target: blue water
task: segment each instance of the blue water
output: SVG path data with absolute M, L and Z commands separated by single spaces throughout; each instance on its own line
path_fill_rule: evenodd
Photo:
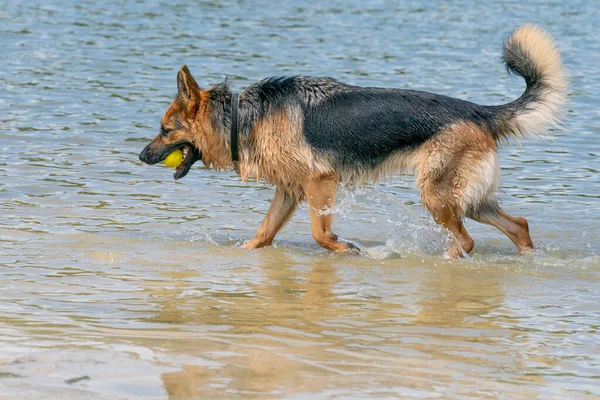
M 0 397 L 101 398 L 274 397 L 369 398 L 400 396 L 458 398 L 581 397 L 599 395 L 600 244 L 600 6 L 590 1 L 469 2 L 308 1 L 294 0 L 281 3 L 230 1 L 187 2 L 41 1 L 0 3 L 0 327 Z M 276 240 L 274 248 L 245 253 L 237 246 L 254 235 L 274 190 L 265 184 L 241 183 L 234 173 L 216 173 L 196 165 L 184 180 L 174 183 L 169 169 L 142 165 L 136 155 L 158 132 L 160 119 L 176 92 L 176 72 L 185 62 L 203 88 L 229 78 L 235 91 L 270 75 L 327 75 L 352 84 L 426 90 L 485 104 L 501 104 L 518 97 L 524 88 L 523 80 L 508 75 L 500 61 L 501 43 L 517 26 L 530 21 L 543 26 L 558 42 L 571 82 L 564 129 L 554 131 L 554 141 L 525 140 L 501 147 L 502 185 L 500 203 L 509 213 L 528 218 L 536 249 L 532 256 L 518 257 L 511 243 L 494 228 L 466 222 L 477 244 L 469 260 L 446 262 L 440 255 L 448 236 L 434 225 L 422 208 L 410 177 L 399 177 L 360 192 L 341 192 L 335 231 L 369 249 L 365 257 L 332 256 L 312 242 L 306 208 L 301 209 Z M 91 379 L 69 384 L 64 380 L 87 374 Z

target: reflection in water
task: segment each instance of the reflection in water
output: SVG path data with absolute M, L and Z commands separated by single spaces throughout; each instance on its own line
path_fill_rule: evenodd
M 240 296 L 216 295 L 218 300 L 213 304 L 202 303 L 199 310 L 190 310 L 186 302 L 167 300 L 168 306 L 156 317 L 160 320 L 180 320 L 182 313 L 196 315 L 190 322 L 201 325 L 234 325 L 226 334 L 217 334 L 209 339 L 217 342 L 205 347 L 214 349 L 215 345 L 220 349 L 208 351 L 215 357 L 226 360 L 226 364 L 221 364 L 211 367 L 184 365 L 181 371 L 161 374 L 161 378 L 170 398 L 181 399 L 203 395 L 207 397 L 216 396 L 223 389 L 239 394 L 262 393 L 281 394 L 284 387 L 287 393 L 314 391 L 325 389 L 328 380 L 323 377 L 323 372 L 337 372 L 318 359 L 329 343 L 324 341 L 322 322 L 339 315 L 333 305 L 332 285 L 340 280 L 335 275 L 334 265 L 329 261 L 317 263 L 305 274 L 302 267 L 284 252 L 262 252 L 258 261 L 265 276 L 264 281 L 247 289 L 248 293 Z
M 572 363 L 574 358 L 592 366 L 595 342 L 589 327 L 594 326 L 595 303 L 578 302 L 576 289 L 599 279 L 585 270 L 565 275 L 562 265 L 538 270 L 524 259 L 503 265 L 472 261 L 445 262 L 436 257 L 408 257 L 374 260 L 363 257 L 331 255 L 321 250 L 306 250 L 286 246 L 247 252 L 239 248 L 203 241 L 185 242 L 146 237 L 132 241 L 92 235 L 66 237 L 58 235 L 53 239 L 64 246 L 55 254 L 46 250 L 46 261 L 60 264 L 78 254 L 87 254 L 90 260 L 75 267 L 42 267 L 33 265 L 19 269 L 21 285 L 5 287 L 4 298 L 10 300 L 8 311 L 0 315 L 6 345 L 0 353 L 4 374 L 20 377 L 0 381 L 13 394 L 39 386 L 38 371 L 55 370 L 47 384 L 59 385 L 84 373 L 92 379 L 73 385 L 102 394 L 138 397 L 141 386 L 129 384 L 151 376 L 160 377 L 160 385 L 173 398 L 267 395 L 277 397 L 317 393 L 345 397 L 357 394 L 380 397 L 405 393 L 423 396 L 433 393 L 454 393 L 458 396 L 479 396 L 480 388 L 494 388 L 495 393 L 514 398 L 536 395 L 548 388 L 568 392 L 576 391 L 592 378 L 594 373 Z M 556 374 L 575 370 L 579 376 L 557 383 Z M 59 353 L 47 352 L 55 341 L 66 347 Z M 138 254 L 126 251 L 144 243 L 151 244 Z M 571 297 L 555 297 L 567 283 Z M 151 393 L 158 383 L 149 381 L 143 385 Z M 556 326 L 547 327 L 550 316 L 559 321 Z M 24 252 L 37 243 L 20 243 Z M 114 359 L 122 366 L 115 376 Z M 27 347 L 29 356 L 17 356 Z M 551 356 L 539 352 L 541 345 Z
M 365 285 L 366 289 L 358 287 L 359 293 L 348 293 L 336 271 L 344 268 L 347 259 L 333 257 L 317 262 L 308 270 L 286 252 L 261 251 L 259 259 L 264 280 L 247 288 L 244 294 L 223 296 L 216 293 L 198 304 L 198 309 L 191 308 L 189 303 L 176 298 L 181 291 L 165 292 L 164 304 L 168 304 L 156 318 L 180 321 L 183 314 L 190 316 L 187 320 L 195 325 L 228 327 L 224 333 L 215 332 L 190 344 L 199 354 L 216 362 L 211 365 L 183 365 L 180 371 L 164 373 L 160 376 L 171 398 L 214 397 L 224 390 L 233 394 L 261 394 L 283 395 L 324 392 L 335 382 L 346 382 L 347 389 L 372 390 L 375 383 L 388 390 L 375 390 L 378 394 L 407 392 L 426 393 L 433 389 L 430 379 L 433 375 L 437 386 L 451 388 L 458 373 L 474 387 L 489 383 L 495 369 L 503 365 L 506 380 L 522 381 L 518 367 L 520 354 L 508 354 L 503 344 L 514 339 L 500 326 L 513 318 L 503 310 L 503 275 L 467 269 L 462 265 L 446 264 L 435 267 L 403 266 L 409 269 L 420 268 L 420 285 L 399 281 L 392 282 L 400 289 L 409 288 L 409 292 L 400 294 L 398 303 L 384 302 L 376 287 L 386 283 L 363 277 L 373 271 L 347 271 Z M 515 387 L 514 394 L 527 392 L 523 388 Z M 410 376 L 410 381 L 398 378 Z M 469 389 L 463 394 L 474 394 Z
M 437 268 L 430 270 L 432 276 L 424 282 L 421 290 L 425 297 L 419 304 L 422 308 L 417 315 L 417 319 L 424 325 L 445 327 L 458 326 L 466 324 L 477 325 L 476 321 L 489 323 L 494 321 L 488 321 L 481 318 L 502 306 L 503 296 L 501 288 L 501 276 L 486 277 L 477 272 L 470 275 L 461 269 L 451 267 L 445 268 Z

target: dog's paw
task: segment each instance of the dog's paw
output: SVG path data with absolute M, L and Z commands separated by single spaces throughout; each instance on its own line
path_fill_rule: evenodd
M 259 241 L 255 238 L 252 239 L 244 243 L 241 247 L 242 249 L 247 250 L 251 250 L 256 249 L 262 247 L 260 241 Z
M 342 242 L 347 246 L 347 249 L 343 252 L 356 255 L 365 255 L 367 254 L 365 250 L 360 248 L 354 243 L 347 241 Z
M 469 257 L 467 253 L 460 246 L 456 245 L 448 248 L 443 256 L 443 258 L 447 260 L 451 260 L 468 259 Z
M 267 240 L 255 237 L 254 238 L 244 243 L 241 247 L 242 249 L 249 250 L 258 249 L 264 247 L 271 246 L 272 242 L 272 240 Z

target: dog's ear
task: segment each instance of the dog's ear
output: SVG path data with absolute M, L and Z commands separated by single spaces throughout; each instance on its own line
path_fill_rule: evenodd
M 178 95 L 184 100 L 188 101 L 200 90 L 199 86 L 191 74 L 191 73 L 186 65 L 183 65 L 177 75 Z

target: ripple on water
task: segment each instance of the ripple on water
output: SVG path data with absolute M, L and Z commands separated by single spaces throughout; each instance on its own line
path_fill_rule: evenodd
M 600 167 L 597 146 L 600 122 L 596 55 L 600 44 L 594 40 L 600 9 L 589 2 L 552 3 L 545 1 L 475 4 L 461 0 L 425 6 L 386 2 L 366 5 L 358 2 L 315 4 L 299 0 L 278 4 L 259 2 L 169 2 L 150 4 L 110 1 L 100 2 L 7 2 L 0 11 L 2 46 L 0 117 L 0 391 L 6 398 L 222 398 L 226 397 L 345 398 L 421 397 L 466 398 L 582 398 L 600 395 L 598 380 L 599 265 Z M 511 243 L 493 228 L 465 221 L 477 245 L 466 260 L 446 261 L 441 255 L 452 238 L 427 216 L 409 177 L 394 178 L 373 189 L 341 190 L 334 212 L 339 235 L 366 248 L 366 256 L 333 255 L 317 246 L 311 238 L 307 207 L 303 206 L 270 248 L 248 252 L 239 246 L 252 237 L 270 203 L 273 189 L 262 184 L 242 183 L 233 173 L 216 173 L 197 166 L 182 182 L 172 182 L 172 170 L 141 165 L 136 155 L 158 131 L 160 119 L 176 92 L 175 73 L 185 62 L 205 89 L 227 77 L 236 91 L 267 75 L 328 75 L 353 84 L 433 91 L 485 104 L 500 104 L 518 97 L 524 82 L 507 76 L 498 60 L 503 38 L 532 16 L 557 39 L 572 80 L 565 129 L 554 131 L 555 141 L 527 141 L 500 148 L 503 181 L 500 202 L 508 212 L 528 218 L 536 248 L 530 256 L 519 257 Z

